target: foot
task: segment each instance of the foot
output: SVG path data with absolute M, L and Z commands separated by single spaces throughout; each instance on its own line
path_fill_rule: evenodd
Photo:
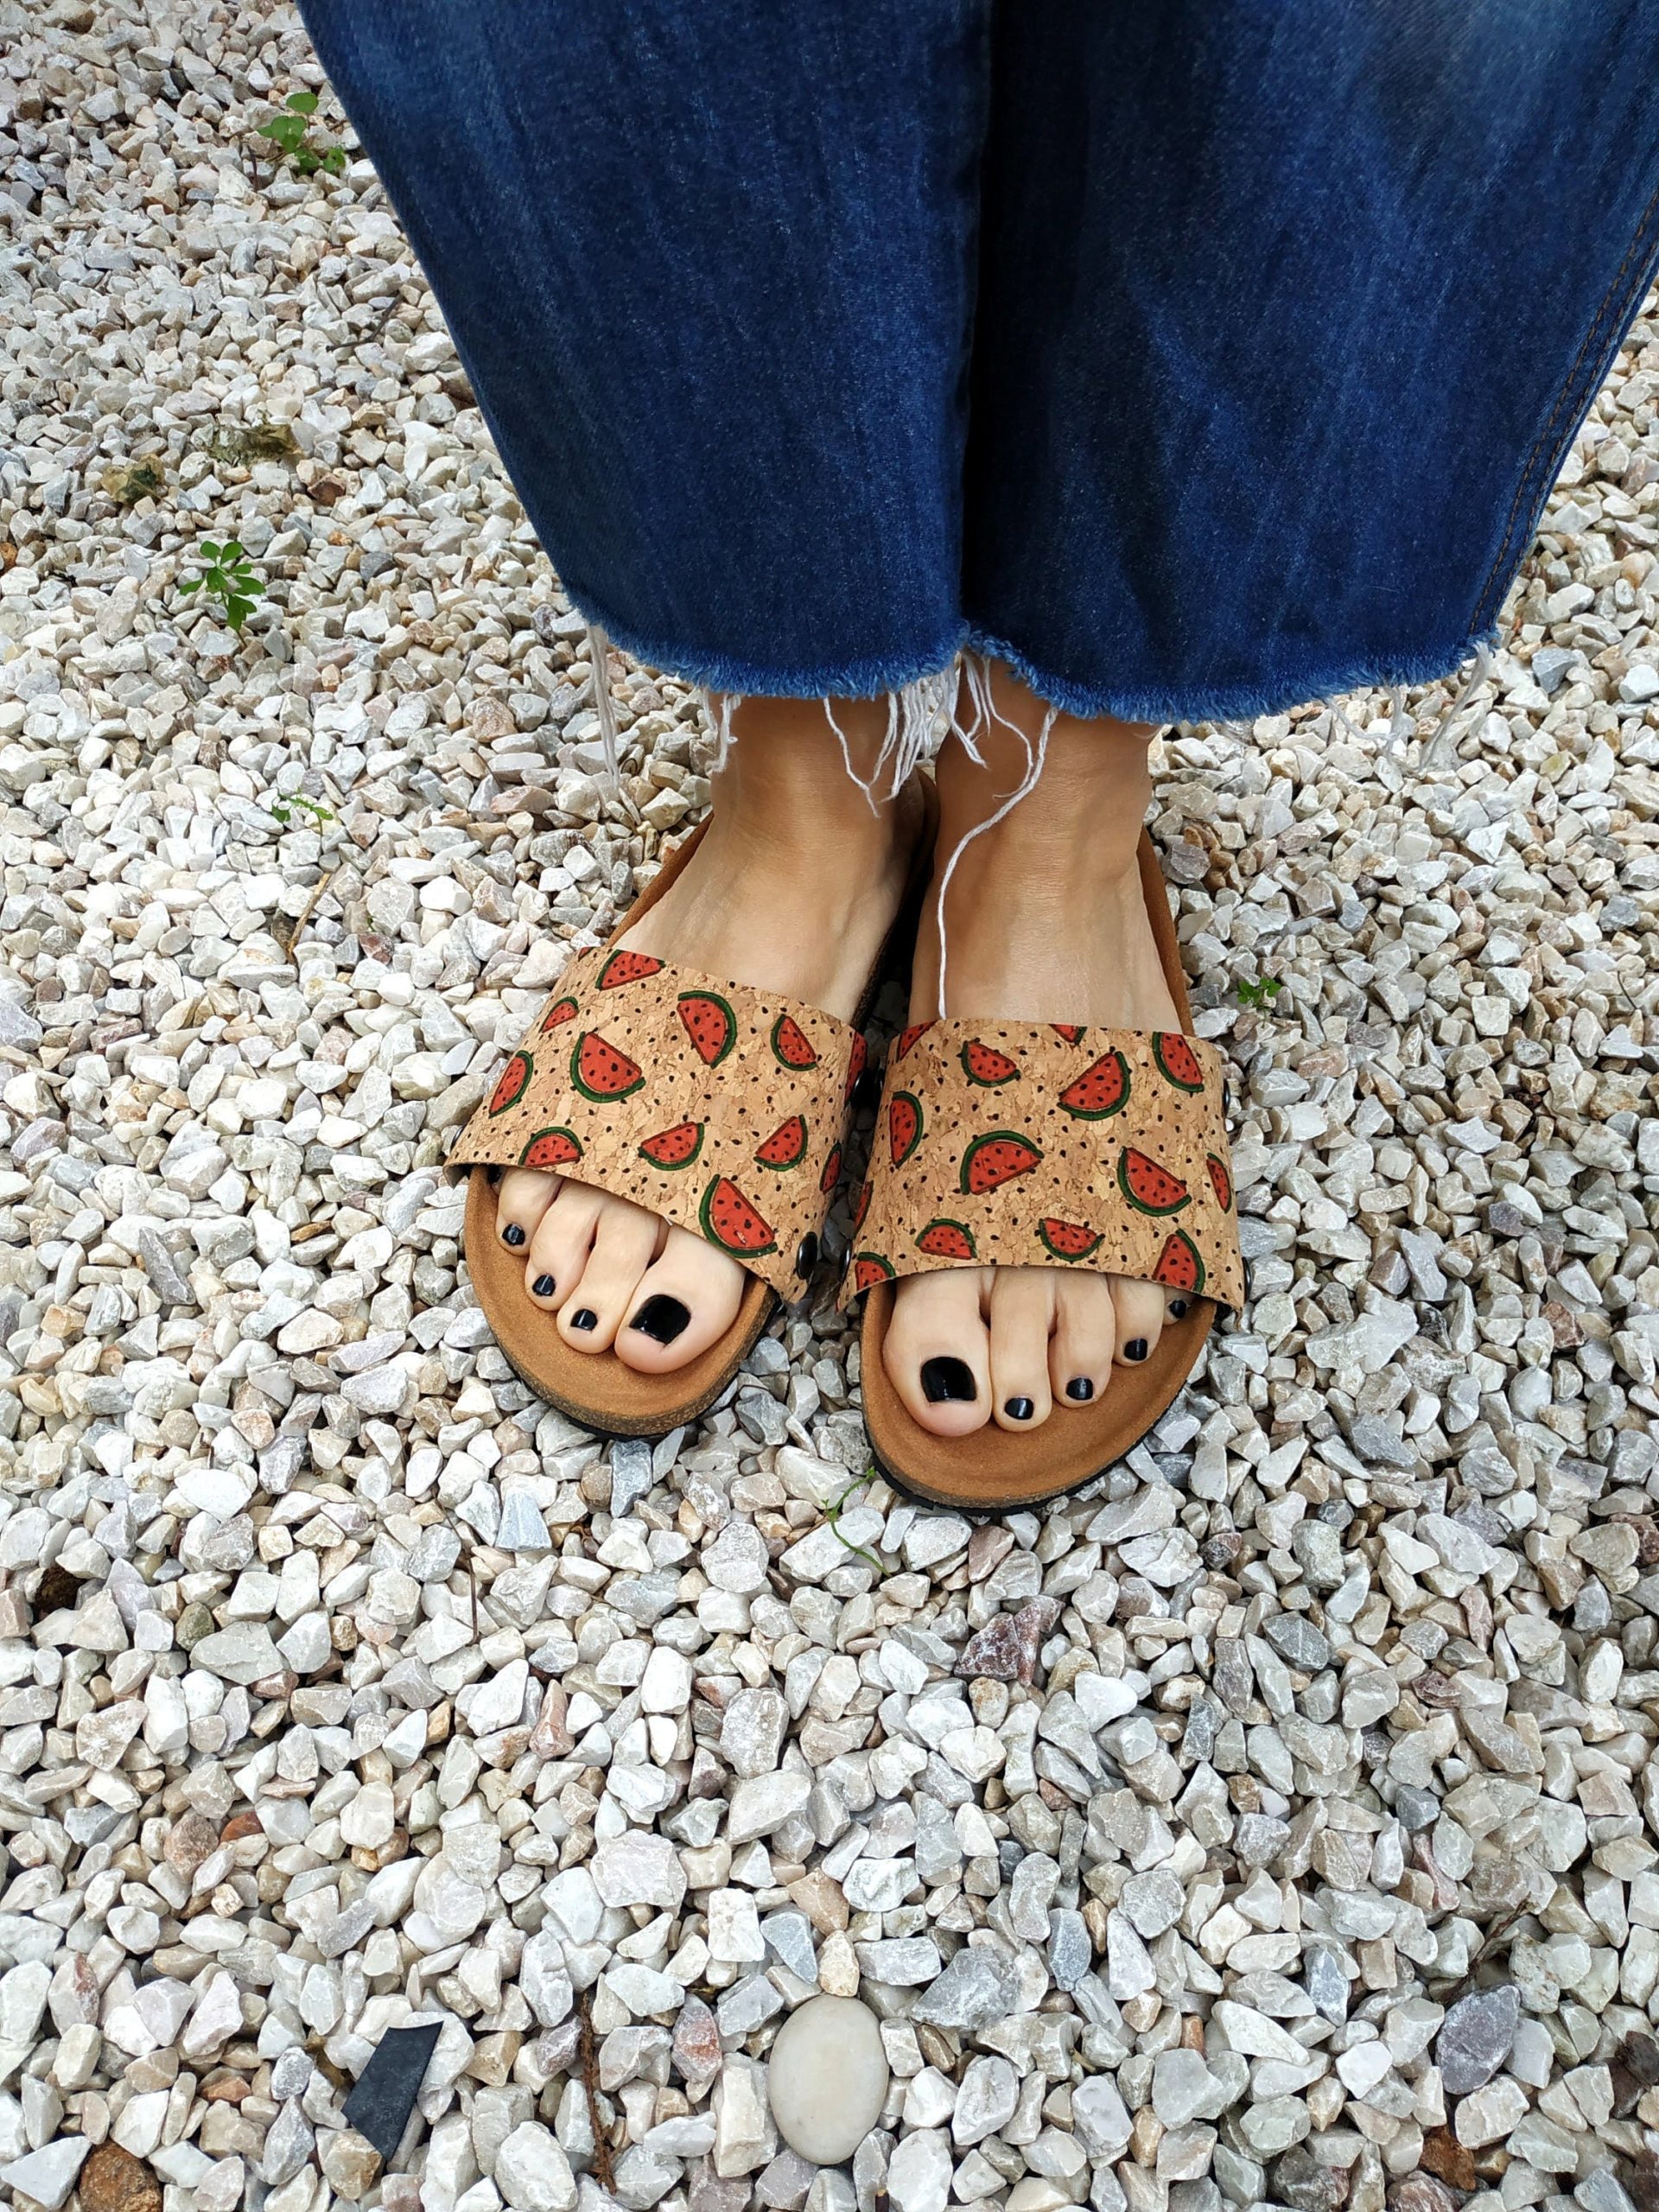
M 911 1020 L 984 1017 L 1160 1030 L 1180 1026 L 1159 960 L 1138 874 L 1137 844 L 1150 793 L 1145 727 L 1060 715 L 1052 723 L 1042 778 L 1013 810 L 963 849 L 949 885 L 945 1006 L 939 1004 L 939 876 L 962 837 L 989 819 L 1025 776 L 1029 755 L 1014 731 L 993 720 L 976 733 L 982 766 L 952 738 L 937 769 L 941 810 L 935 878 L 913 966 Z M 917 1422 L 941 1436 L 963 1436 L 989 1422 L 1019 1433 L 1107 1395 L 1116 1373 L 1149 1358 L 1166 1319 L 1187 1308 L 1154 1284 L 1075 1271 L 988 1267 L 937 1272 L 899 1281 L 884 1348 L 886 1370 Z M 991 697 L 998 713 L 1034 745 L 1046 721 L 1043 705 L 1003 669 L 993 668 Z
M 847 773 L 847 759 L 868 774 L 886 726 L 885 709 L 874 702 L 838 702 L 836 718 L 851 749 L 849 755 L 819 702 L 748 700 L 735 708 L 728 766 L 715 778 L 709 828 L 696 853 L 664 894 L 619 942 L 699 972 L 797 999 L 849 1020 L 901 901 L 919 821 L 915 792 L 874 809 Z M 556 1175 L 513 1168 L 502 1175 L 497 1195 L 497 1236 L 524 1261 L 527 1293 L 571 1350 L 591 1353 L 610 1351 L 641 1372 L 669 1373 L 714 1344 L 735 1320 L 747 1277 L 737 1262 L 633 1204 Z

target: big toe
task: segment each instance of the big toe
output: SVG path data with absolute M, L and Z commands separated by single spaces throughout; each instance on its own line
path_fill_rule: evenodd
M 624 1363 L 642 1372 L 666 1373 L 684 1365 L 714 1344 L 734 1324 L 742 1300 L 747 1274 L 736 1262 L 683 1230 L 671 1229 L 658 1259 L 639 1277 L 613 1347 Z
M 991 1417 L 993 1402 L 989 1338 L 982 1311 L 987 1279 L 982 1269 L 953 1269 L 900 1281 L 884 1344 L 884 1365 L 902 1402 L 918 1424 L 940 1436 L 960 1437 L 977 1430 Z

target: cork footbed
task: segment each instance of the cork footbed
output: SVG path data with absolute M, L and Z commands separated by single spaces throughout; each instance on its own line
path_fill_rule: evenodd
M 581 1147 L 579 1180 L 613 1192 L 718 1244 L 709 1205 L 725 1193 L 754 1213 L 735 1173 L 766 1208 L 771 1246 L 757 1257 L 772 1281 L 749 1271 L 735 1320 L 702 1354 L 667 1373 L 630 1369 L 613 1351 L 576 1352 L 527 1294 L 524 1255 L 508 1250 L 496 1235 L 495 1190 L 487 1174 L 470 1174 L 463 1242 L 474 1290 L 504 1354 L 526 1384 L 570 1419 L 603 1435 L 657 1437 L 696 1419 L 722 1395 L 768 1321 L 781 1290 L 804 1290 L 816 1256 L 816 1237 L 833 1201 L 848 1112 L 865 1057 L 861 1028 L 888 965 L 913 928 L 915 902 L 929 865 L 936 807 L 931 783 L 922 781 L 923 817 L 906 900 L 873 969 L 862 1003 L 850 1025 L 790 1000 L 652 962 L 619 986 L 605 971 L 618 941 L 667 890 L 702 838 L 702 825 L 672 852 L 607 944 L 574 960 L 491 1096 L 461 1134 L 448 1172 L 518 1164 L 529 1142 L 549 1136 Z M 577 1053 L 590 1033 L 606 1051 L 636 1058 L 644 1082 L 617 1097 L 600 1099 L 577 1084 Z M 733 1034 L 712 1062 L 696 1048 L 698 1029 L 679 1012 L 683 995 L 696 997 L 695 1018 L 711 999 L 730 1022 Z M 652 1166 L 639 1143 L 696 1129 L 689 1172 Z M 798 1120 L 806 1134 L 799 1158 L 779 1168 L 777 1140 Z
M 1046 1422 L 1025 1435 L 989 1424 L 963 1438 L 938 1437 L 912 1419 L 887 1374 L 882 1351 L 895 1298 L 895 1284 L 886 1279 L 867 1291 L 861 1342 L 861 1390 L 865 1419 L 877 1459 L 886 1472 L 908 1490 L 935 1503 L 990 1512 L 1039 1503 L 1087 1482 L 1131 1450 L 1173 1402 L 1192 1370 L 1218 1310 L 1216 1299 L 1194 1294 L 1185 1318 L 1166 1323 L 1157 1345 L 1145 1363 L 1115 1366 L 1102 1397 L 1083 1408 L 1058 1402 Z M 1178 941 L 1154 846 L 1143 831 L 1138 854 L 1141 883 L 1163 972 L 1185 1033 L 1192 1023 Z M 956 1182 L 936 1188 L 910 1226 L 910 1243 L 928 1227 L 928 1217 L 954 1217 L 972 1210 L 975 1201 Z M 1212 1283 L 1231 1303 L 1243 1293 L 1231 1219 L 1227 1224 L 1230 1257 L 1205 1237 Z M 1099 1190 L 1073 1174 L 1065 1191 L 1071 1219 L 1079 1213 L 1078 1190 L 1091 1192 L 1096 1211 L 1088 1224 L 1107 1230 L 1101 1254 L 1116 1261 L 1124 1235 L 1122 1223 L 1098 1220 Z M 1200 1160 L 1213 1151 L 1224 1172 L 1228 1215 L 1231 1216 L 1230 1166 L 1213 1100 L 1210 1120 L 1193 1132 Z M 1023 1243 L 1020 1256 L 1026 1264 L 1054 1265 L 1056 1256 Z M 1222 1194 L 1197 1175 L 1191 1179 L 1207 1207 Z M 1005 1025 L 1015 1043 L 1035 1033 L 1033 1025 Z M 1152 1270 L 1137 1265 L 1106 1268 L 1149 1278 Z M 999 1025 L 969 1025 L 994 1041 Z M 1013 1118 L 993 1103 L 999 1131 Z M 855 1238 L 855 1252 L 863 1248 L 868 1221 Z M 887 1141 L 885 1121 L 877 1122 L 876 1142 Z M 926 1271 L 906 1258 L 900 1272 Z M 1090 1061 L 1084 1033 L 1079 1064 Z M 975 1241 L 992 1249 L 982 1228 Z M 898 1088 L 889 1070 L 889 1096 Z

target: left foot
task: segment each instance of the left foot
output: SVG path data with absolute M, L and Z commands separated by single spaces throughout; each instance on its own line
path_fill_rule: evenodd
M 1139 876 L 1136 849 L 1151 791 L 1146 760 L 1149 728 L 1060 715 L 1052 726 L 1043 778 L 1008 817 L 966 846 L 951 877 L 948 899 L 947 1016 L 1158 1030 L 1180 1027 L 1155 946 Z M 1054 1412 L 1096 1402 L 1111 1389 L 1114 1372 L 1145 1362 L 1157 1344 L 1166 1314 L 1186 1311 L 1157 1286 L 1120 1277 L 1038 1268 L 966 1267 L 901 1279 L 884 1344 L 885 1366 L 907 1409 L 920 1426 L 942 1436 L 963 1436 L 990 1422 L 1019 1433 L 1037 1427 Z M 934 880 L 913 963 L 910 1020 L 925 1022 L 939 1015 L 938 880 L 959 840 L 1020 785 L 1028 757 L 1013 732 L 995 722 L 976 734 L 982 767 L 952 738 L 937 766 L 941 811 Z M 992 696 L 999 712 L 1035 743 L 1046 714 L 1041 703 L 1000 665 L 992 669 Z

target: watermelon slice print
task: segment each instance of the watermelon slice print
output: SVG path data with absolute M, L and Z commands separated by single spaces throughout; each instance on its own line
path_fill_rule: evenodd
M 1174 1230 L 1166 1243 L 1153 1272 L 1152 1281 L 1172 1291 L 1192 1294 L 1201 1292 L 1205 1278 L 1205 1264 L 1195 1245 L 1183 1231 Z
M 699 1222 L 707 1238 L 739 1258 L 758 1256 L 777 1249 L 774 1230 L 728 1177 L 715 1177 L 707 1186 L 699 1206 Z
M 1080 1025 L 1053 1023 L 1049 1025 L 1062 1039 L 1069 1044 L 1077 1044 L 1085 1033 L 1084 1027 Z
M 782 1065 L 797 1071 L 807 1071 L 818 1064 L 818 1055 L 804 1032 L 791 1016 L 785 1013 L 779 1017 L 771 1032 L 771 1044 L 775 1057 Z
M 868 1058 L 868 1047 L 867 1039 L 861 1032 L 855 1035 L 843 1093 L 843 1103 L 850 1103 L 867 1067 Z
M 638 1147 L 640 1154 L 652 1165 L 667 1171 L 681 1170 L 694 1162 L 701 1153 L 706 1124 L 689 1119 L 651 1135 Z
M 929 1223 L 915 1239 L 918 1249 L 931 1256 L 967 1262 L 976 1258 L 976 1247 L 972 1234 L 961 1224 L 947 1217 L 938 1217 Z
M 1039 1164 L 1044 1155 L 1030 1139 L 1019 1132 L 1003 1130 L 984 1133 L 975 1139 L 962 1157 L 958 1187 L 966 1195 L 984 1195 Z
M 1230 1211 L 1232 1205 L 1232 1181 L 1227 1165 L 1215 1154 L 1208 1154 L 1205 1162 L 1206 1169 L 1218 1204 L 1224 1211 Z
M 889 1103 L 889 1141 L 892 1162 L 896 1167 L 906 1160 L 915 1150 L 920 1140 L 924 1126 L 923 1110 L 919 1102 L 912 1094 L 901 1090 L 894 1093 Z
M 1117 1178 L 1122 1194 L 1135 1209 L 1149 1216 L 1174 1214 L 1192 1202 L 1188 1186 L 1147 1154 L 1131 1146 L 1123 1147 L 1119 1155 Z
M 1081 1120 L 1102 1120 L 1117 1113 L 1128 1103 L 1131 1090 L 1130 1069 L 1123 1053 L 1116 1048 L 1101 1057 L 1060 1094 L 1058 1103 L 1064 1111 Z
M 853 1226 L 855 1233 L 861 1228 L 869 1211 L 873 1192 L 873 1179 L 867 1176 L 861 1183 L 856 1198 L 853 1216 Z
M 524 1167 L 548 1172 L 568 1166 L 581 1160 L 583 1149 L 580 1141 L 569 1128 L 554 1127 L 537 1131 L 521 1152 L 520 1163 Z
M 822 1173 L 820 1180 L 820 1192 L 827 1197 L 834 1192 L 840 1181 L 843 1157 L 842 1145 L 836 1144 L 832 1148 Z
M 896 1041 L 893 1050 L 895 1061 L 903 1060 L 923 1035 L 936 1024 L 930 1020 L 910 1025 L 902 1031 Z
M 508 1111 L 523 1095 L 533 1073 L 533 1059 L 529 1053 L 519 1050 L 511 1057 L 505 1067 L 492 1094 L 488 1110 L 492 1117 Z
M 1045 1249 L 1055 1258 L 1068 1262 L 1077 1262 L 1090 1256 L 1101 1245 L 1103 1236 L 1083 1226 L 1052 1217 L 1046 1217 L 1039 1224 L 1039 1236 Z
M 706 1065 L 715 1066 L 727 1057 L 735 1042 L 737 1026 L 731 1007 L 721 995 L 706 992 L 680 993 L 677 1010 L 697 1054 Z
M 1000 1088 L 1014 1080 L 1020 1073 L 1019 1064 L 1007 1054 L 978 1040 L 969 1040 L 962 1046 L 960 1058 L 963 1071 L 970 1084 L 985 1088 Z
M 1176 1088 L 1186 1093 L 1199 1093 L 1204 1088 L 1203 1068 L 1187 1039 L 1179 1033 L 1153 1033 L 1152 1044 L 1154 1059 L 1161 1074 Z
M 604 964 L 595 982 L 595 988 L 601 991 L 612 990 L 660 973 L 664 964 L 662 960 L 636 951 L 619 950 L 611 954 Z
M 806 1151 L 808 1140 L 808 1126 L 804 1117 L 798 1114 L 788 1118 L 755 1150 L 754 1158 L 759 1164 L 779 1172 L 792 1169 L 799 1164 Z
M 871 1252 L 861 1252 L 855 1255 L 853 1265 L 855 1293 L 863 1293 L 882 1281 L 894 1279 L 897 1271 L 885 1256 Z
M 576 1018 L 580 1009 L 577 1000 L 571 995 L 555 1000 L 543 1014 L 539 1026 L 543 1033 L 550 1033 Z
M 570 1075 L 573 1084 L 585 1096 L 596 1103 L 607 1103 L 630 1096 L 642 1088 L 645 1079 L 638 1064 L 596 1032 L 585 1032 L 579 1039 L 571 1057 Z

